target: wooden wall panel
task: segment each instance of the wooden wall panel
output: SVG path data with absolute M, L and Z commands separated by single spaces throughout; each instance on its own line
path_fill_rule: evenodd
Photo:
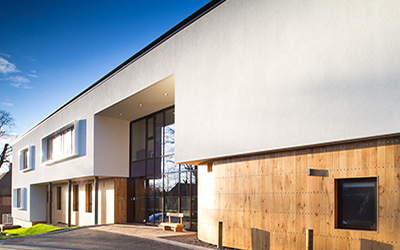
M 115 224 L 122 223 L 126 223 L 127 221 L 127 179 L 125 178 L 121 178 L 117 177 L 115 178 L 114 179 L 114 207 L 114 222 Z
M 198 238 L 213 244 L 217 243 L 217 231 L 218 221 L 223 221 L 223 246 L 241 249 L 306 249 L 306 229 L 314 229 L 314 249 L 400 249 L 400 137 L 394 137 L 351 143 L 341 144 L 253 156 L 226 159 L 213 162 L 213 172 L 207 172 L 207 166 L 199 166 L 199 208 Z M 335 229 L 335 178 L 369 177 L 378 177 L 378 220 L 377 231 Z M 329 171 L 329 176 L 325 177 L 307 176 L 307 168 L 324 169 Z

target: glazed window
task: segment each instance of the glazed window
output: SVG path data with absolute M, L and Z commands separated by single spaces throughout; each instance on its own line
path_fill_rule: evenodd
M 86 184 L 86 212 L 92 212 L 92 190 L 93 188 L 92 183 L 88 183 L 90 184 Z
M 32 170 L 34 167 L 35 162 L 34 155 L 34 146 L 27 146 L 19 151 L 19 170 L 21 171 L 25 171 Z
M 15 188 L 17 189 L 13 189 L 13 207 L 18 209 L 21 210 L 25 210 L 26 204 L 25 206 L 26 196 L 26 188 Z
M 47 160 L 55 160 L 67 157 L 73 155 L 73 151 L 74 137 L 73 135 L 74 127 L 70 127 L 61 132 L 54 135 L 47 139 Z
M 338 179 L 335 180 L 336 190 L 336 228 L 370 230 L 376 230 L 377 226 L 377 177 L 371 178 L 360 178 Z
M 78 185 L 74 185 L 73 188 L 73 211 L 78 211 L 79 203 L 79 187 Z
M 57 210 L 61 210 L 61 198 L 62 194 L 61 190 L 62 192 L 61 186 L 58 186 L 57 189 Z

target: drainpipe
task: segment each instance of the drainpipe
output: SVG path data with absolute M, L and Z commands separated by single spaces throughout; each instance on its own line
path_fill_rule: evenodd
M 95 190 L 95 194 L 94 199 L 95 197 L 94 206 L 94 224 L 97 225 L 98 223 L 98 181 L 99 181 L 98 177 L 95 177 L 94 186 Z
M 48 196 L 49 202 L 48 208 L 49 214 L 49 224 L 53 223 L 52 222 L 52 184 L 50 181 L 49 186 L 49 198 Z
M 71 180 L 68 180 L 68 209 L 67 207 L 68 211 L 67 210 L 68 217 L 68 227 L 72 226 L 71 225 Z

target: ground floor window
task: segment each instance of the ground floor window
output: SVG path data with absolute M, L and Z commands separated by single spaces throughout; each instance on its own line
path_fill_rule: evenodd
M 92 183 L 88 183 L 87 185 L 86 183 L 86 212 L 92 212 L 92 195 L 93 185 Z
M 74 185 L 73 188 L 73 211 L 78 211 L 79 205 L 79 187 L 78 185 Z
M 61 206 L 63 205 L 61 205 L 62 191 L 61 186 L 58 186 L 57 189 L 57 194 L 56 192 L 57 198 L 57 210 L 61 210 Z
M 337 204 L 336 209 L 336 219 L 337 217 L 336 226 L 337 228 L 352 229 L 376 230 L 377 226 L 377 177 L 371 178 L 355 178 L 337 179 L 335 180 L 336 188 L 336 200 Z

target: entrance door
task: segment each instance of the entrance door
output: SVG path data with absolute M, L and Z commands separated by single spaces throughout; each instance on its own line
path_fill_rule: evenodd
M 136 222 L 143 223 L 145 219 L 145 192 L 146 188 L 145 183 L 145 177 L 141 177 L 137 178 L 130 178 L 128 182 L 128 193 L 129 197 L 128 206 L 128 215 L 127 217 L 129 222 Z

